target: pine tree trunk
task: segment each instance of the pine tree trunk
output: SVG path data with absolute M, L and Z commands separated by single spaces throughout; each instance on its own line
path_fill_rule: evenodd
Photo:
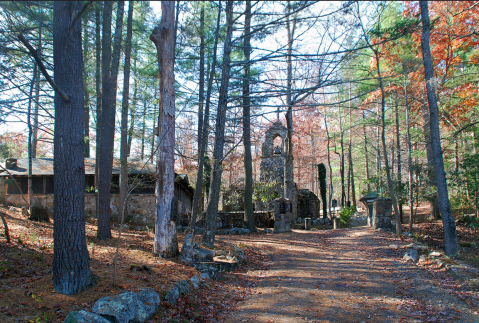
M 452 215 L 449 200 L 447 183 L 445 173 L 441 144 L 438 113 L 438 106 L 435 92 L 435 88 L 433 83 L 434 73 L 429 43 L 430 29 L 428 6 L 427 1 L 420 1 L 421 13 L 421 18 L 423 26 L 423 31 L 421 39 L 421 45 L 423 56 L 423 60 L 425 72 L 426 86 L 430 115 L 431 142 L 434 158 L 434 165 L 438 194 L 438 201 L 444 227 L 445 245 L 445 253 L 449 256 L 455 256 L 458 250 L 458 244 L 455 224 Z
M 155 28 L 149 39 L 155 44 L 157 50 L 160 86 L 160 103 L 158 123 L 159 135 L 157 157 L 156 188 L 156 211 L 155 232 L 153 248 L 153 253 L 165 258 L 175 257 L 178 253 L 178 248 L 175 218 L 172 218 L 175 200 L 174 195 L 174 158 L 175 136 L 175 81 L 174 68 L 175 46 L 175 31 L 174 27 L 175 15 L 175 11 L 174 2 L 162 1 L 162 16 L 160 26 Z
M 36 80 L 35 91 L 35 104 L 33 114 L 33 129 L 31 145 L 32 145 L 31 152 L 32 158 L 36 158 L 37 154 L 38 138 L 38 114 L 40 98 L 40 89 L 41 73 L 38 73 Z M 43 10 L 39 3 L 40 10 L 40 14 L 38 16 L 39 23 L 38 36 L 39 37 L 38 44 L 37 53 L 41 58 L 42 44 L 42 25 L 43 27 L 42 20 Z
M 86 289 L 94 284 L 94 278 L 89 267 L 89 257 L 86 243 L 85 226 L 84 192 L 85 184 L 84 157 L 84 99 L 82 70 L 83 66 L 81 30 L 81 20 L 77 21 L 70 33 L 71 18 L 83 6 L 81 1 L 70 2 L 57 0 L 54 4 L 53 30 L 54 56 L 54 79 L 68 95 L 70 101 L 64 101 L 56 91 L 54 96 L 55 116 L 54 149 L 54 242 L 53 281 L 55 289 L 60 293 L 69 295 L 76 294 Z
M 134 1 L 129 1 L 129 8 L 127 22 L 127 33 L 125 47 L 125 56 L 123 84 L 123 94 L 121 116 L 120 163 L 120 171 L 119 186 L 120 191 L 118 211 L 120 212 L 119 217 L 119 223 L 123 223 L 126 217 L 127 212 L 128 184 L 127 155 L 128 151 L 127 142 L 128 118 L 129 102 L 129 88 L 130 70 L 132 27 L 133 15 Z
M 100 151 L 101 125 L 101 106 L 102 102 L 101 83 L 101 9 L 101 2 L 94 5 L 96 6 L 95 10 L 95 59 L 96 67 L 95 71 L 96 99 L 96 143 L 95 156 L 96 160 L 95 167 L 95 199 L 96 215 L 98 216 L 99 212 L 98 207 L 99 205 L 98 200 L 99 178 Z
M 365 163 L 365 167 L 367 183 L 367 189 L 369 193 L 371 191 L 370 182 L 369 165 L 368 150 L 367 135 L 366 130 L 366 126 L 363 124 L 364 144 Z M 366 119 L 365 114 L 363 111 L 363 122 Z
M 111 52 L 111 27 L 112 3 L 107 1 L 104 3 L 103 20 L 102 59 L 102 87 L 103 91 L 102 102 L 102 116 L 100 146 L 99 185 L 99 203 L 98 226 L 97 237 L 100 239 L 111 239 L 110 216 L 110 186 L 113 162 L 114 140 L 116 105 L 117 79 L 119 64 L 123 20 L 124 6 L 124 1 L 118 1 L 118 7 L 115 32 L 113 50 L 113 55 Z
M 244 32 L 245 36 L 244 41 L 245 69 L 244 67 L 243 96 L 243 132 L 244 154 L 245 182 L 245 190 L 244 194 L 245 204 L 245 209 L 244 220 L 247 224 L 247 228 L 252 232 L 256 232 L 256 228 L 254 220 L 253 205 L 253 184 L 252 165 L 251 142 L 250 111 L 250 99 L 249 95 L 250 89 L 250 50 L 251 52 L 250 37 L 251 9 L 251 1 L 246 1 L 245 20 L 245 28 Z
M 198 211 L 200 208 L 200 203 L 204 202 L 202 198 L 203 194 L 203 175 L 205 159 L 205 154 L 208 143 L 209 114 L 212 88 L 217 58 L 217 48 L 219 36 L 221 13 L 221 1 L 219 4 L 217 22 L 215 33 L 215 39 L 213 51 L 213 60 L 211 67 L 210 75 L 208 79 L 206 103 L 204 113 L 204 121 L 202 125 L 202 130 L 201 137 L 199 141 L 200 149 L 198 159 L 198 168 L 196 185 L 190 227 L 194 235 L 195 232 L 195 227 Z
M 85 143 L 84 152 L 84 157 L 89 159 L 90 155 L 90 140 L 89 136 L 90 128 L 89 130 L 90 120 L 90 111 L 89 107 L 90 95 L 86 81 L 88 80 L 87 73 L 84 65 L 83 74 L 84 88 L 85 102 L 84 115 L 85 113 L 84 122 L 85 120 L 84 131 L 84 139 Z M 88 20 L 85 15 L 83 18 L 83 56 L 85 60 L 89 52 L 88 27 Z
M 410 210 L 409 227 L 409 233 L 413 233 L 414 213 L 414 209 L 413 186 L 413 181 L 412 158 L 412 148 L 410 130 L 410 111 L 408 101 L 408 97 L 406 77 L 404 79 L 404 88 L 405 98 L 407 131 L 408 153 L 408 172 L 409 188 L 408 186 L 409 192 L 409 206 Z
M 233 1 L 228 1 L 226 7 L 226 34 L 224 44 L 223 61 L 222 76 L 220 89 L 216 122 L 215 139 L 212 164 L 210 189 L 209 198 L 209 202 L 206 217 L 205 230 L 202 241 L 206 246 L 214 247 L 216 225 L 222 174 L 222 164 L 224 144 L 224 137 L 226 121 L 226 116 L 228 93 L 231 64 L 230 66 L 231 43 L 233 24 Z

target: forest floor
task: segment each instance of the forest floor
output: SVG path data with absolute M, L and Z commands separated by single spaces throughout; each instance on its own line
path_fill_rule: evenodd
M 220 281 L 210 281 L 172 306 L 164 303 L 154 318 L 153 322 L 335 322 L 424 322 L 428 321 L 479 322 L 477 310 L 479 303 L 478 291 L 471 290 L 450 276 L 446 270 L 431 262 L 422 268 L 401 260 L 405 246 L 414 240 L 378 231 L 364 227 L 349 229 L 293 232 L 278 235 L 257 233 L 241 236 L 217 236 L 217 248 L 227 250 L 232 247 L 227 242 L 235 243 L 244 249 L 248 258 L 248 264 L 231 273 L 226 273 Z M 116 287 L 112 285 L 113 265 L 119 227 L 112 227 L 113 239 L 106 241 L 96 240 L 96 224 L 87 222 L 86 229 L 91 271 L 98 277 L 97 285 L 79 294 L 71 296 L 60 295 L 54 290 L 52 279 L 53 243 L 52 237 L 53 227 L 52 223 L 38 223 L 29 221 L 19 213 L 0 208 L 7 216 L 12 243 L 7 245 L 1 225 L 0 247 L 0 322 L 62 322 L 71 310 L 90 309 L 99 298 L 148 287 L 153 288 L 163 295 L 178 281 L 199 274 L 194 268 L 183 266 L 176 258 L 168 260 L 152 256 L 153 233 L 124 229 L 122 236 Z M 418 238 L 428 240 L 427 234 L 440 247 L 440 237 L 434 236 L 440 223 L 418 225 Z M 147 271 L 131 271 L 132 264 L 149 266 Z M 398 245 L 398 250 L 387 248 L 392 244 Z M 459 241 L 464 232 L 458 227 Z M 177 237 L 181 245 L 184 234 Z

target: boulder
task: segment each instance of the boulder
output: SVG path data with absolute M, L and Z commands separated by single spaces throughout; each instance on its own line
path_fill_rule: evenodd
M 102 316 L 111 321 L 119 323 L 140 322 L 145 322 L 151 318 L 156 311 L 156 306 L 154 311 L 151 310 L 150 305 L 148 305 L 148 309 L 142 302 L 137 294 L 133 292 L 126 292 L 119 295 L 111 297 L 110 296 L 99 299 L 92 308 L 92 312 Z
M 21 208 L 21 212 L 22 216 L 26 216 L 25 217 L 29 216 L 28 208 L 24 206 Z
M 239 234 L 239 229 L 235 227 L 234 227 L 229 230 L 229 234 L 232 235 Z
M 156 312 L 161 302 L 161 300 L 160 296 L 157 292 L 150 288 L 146 288 L 138 292 L 138 296 L 140 300 L 143 304 L 146 310 L 149 317 L 151 318 Z
M 170 304 L 175 304 L 177 303 L 180 296 L 180 294 L 179 290 L 176 286 L 169 290 L 165 296 L 165 301 Z
M 196 289 L 200 287 L 200 278 L 198 276 L 194 276 L 190 278 L 190 281 L 193 286 L 193 288 L 195 288 Z
M 200 262 L 195 264 L 195 268 L 200 272 L 203 274 L 206 273 L 210 279 L 217 280 L 221 278 L 221 265 L 222 264 L 211 261 L 213 262 Z M 202 275 L 199 276 L 203 277 Z
M 179 260 L 186 265 L 191 266 L 198 262 L 208 261 L 212 261 L 214 256 L 216 255 L 215 251 L 207 249 L 202 248 L 194 241 L 194 237 L 191 233 L 186 236 L 180 253 Z
M 236 257 L 240 265 L 246 262 L 246 256 L 243 250 L 240 248 L 236 246 L 234 246 L 234 250 L 233 255 L 234 256 Z
M 419 258 L 419 254 L 417 250 L 413 249 L 410 249 L 404 254 L 403 259 L 407 261 L 411 261 L 416 262 Z
M 249 234 L 250 232 L 251 231 L 247 228 L 238 228 L 238 234 Z
M 204 272 L 205 273 L 202 273 L 201 272 L 200 277 L 205 280 L 210 280 L 211 278 L 208 273 Z
M 72 312 L 68 315 L 64 321 L 64 323 L 110 323 L 112 322 L 108 320 L 97 314 L 88 312 L 84 310 L 80 310 L 82 311 L 76 311 Z
M 186 280 L 182 280 L 175 284 L 176 289 L 177 287 L 178 289 L 180 294 L 182 295 L 186 295 L 190 293 L 191 289 L 190 285 L 189 284 Z
M 268 233 L 272 234 L 273 232 L 273 230 L 269 228 L 265 228 L 264 231 L 264 233 Z

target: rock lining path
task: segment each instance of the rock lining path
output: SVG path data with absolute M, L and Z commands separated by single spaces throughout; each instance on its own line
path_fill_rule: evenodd
M 252 273 L 259 278 L 252 296 L 237 306 L 226 318 L 226 322 L 416 322 L 479 322 L 479 316 L 472 314 L 478 309 L 472 309 L 454 295 L 448 294 L 428 272 L 412 264 L 403 262 L 400 257 L 404 250 L 388 249 L 389 244 L 401 242 L 396 236 L 390 233 L 378 232 L 366 227 L 357 228 L 325 231 L 295 231 L 283 234 L 225 238 L 230 241 L 247 245 L 271 256 L 271 262 L 268 270 Z M 411 242 L 405 240 L 402 245 Z

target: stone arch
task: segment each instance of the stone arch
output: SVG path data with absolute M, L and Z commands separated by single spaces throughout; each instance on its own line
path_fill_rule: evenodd
M 265 140 L 262 146 L 262 156 L 265 157 L 273 156 L 274 152 L 274 142 L 277 137 L 281 137 L 281 141 L 282 143 L 281 148 L 282 154 L 280 155 L 284 156 L 285 147 L 285 143 L 287 136 L 287 129 L 280 121 L 276 121 L 265 133 Z

